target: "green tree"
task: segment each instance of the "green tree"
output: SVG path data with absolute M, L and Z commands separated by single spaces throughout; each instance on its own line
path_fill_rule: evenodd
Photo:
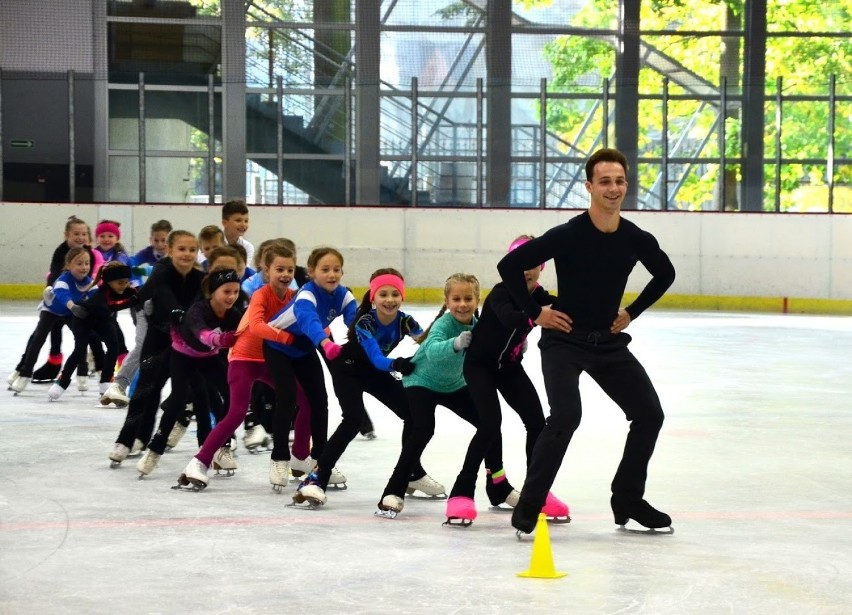
M 718 159 L 718 125 L 724 120 L 726 128 L 725 151 L 729 161 L 724 182 L 728 207 L 734 202 L 739 172 L 741 111 L 735 102 L 720 115 L 718 105 L 688 99 L 693 86 L 702 83 L 717 86 L 725 76 L 728 95 L 734 100 L 741 90 L 743 0 L 644 0 L 641 10 L 642 32 L 683 30 L 684 34 L 659 33 L 643 35 L 643 43 L 676 61 L 694 77 L 669 81 L 668 134 L 669 148 L 680 147 L 673 155 Z M 775 96 L 777 78 L 782 80 L 783 95 L 828 96 L 829 75 L 837 75 L 837 95 L 849 95 L 852 91 L 852 44 L 847 37 L 783 37 L 783 32 L 847 33 L 852 19 L 852 0 L 769 0 L 767 16 L 770 34 L 766 53 L 767 92 L 765 156 L 771 161 L 775 154 Z M 552 91 L 599 94 L 602 79 L 612 77 L 615 64 L 614 35 L 559 36 L 545 47 L 545 55 L 553 67 Z M 828 158 L 829 103 L 824 100 L 784 101 L 781 145 L 784 159 Z M 585 100 L 569 99 L 551 100 L 546 108 L 549 128 L 580 149 L 587 150 L 596 144 L 604 123 L 597 96 Z M 661 154 L 662 109 L 659 97 L 666 76 L 646 63 L 640 71 L 640 156 L 654 157 Z M 685 173 L 676 195 L 677 208 L 718 208 L 719 164 L 706 163 L 678 170 Z M 801 187 L 825 186 L 827 174 L 826 164 L 784 164 L 781 169 L 781 210 L 801 209 Z M 576 15 L 571 25 L 599 32 L 613 27 L 613 3 L 609 0 L 590 0 Z M 852 104 L 837 102 L 834 155 L 845 158 L 852 149 Z M 852 164 L 835 168 L 835 184 L 847 187 L 835 191 L 835 211 L 852 210 L 852 203 L 844 191 L 852 184 Z M 658 179 L 659 168 L 644 164 L 638 171 L 641 186 L 653 186 Z M 774 209 L 774 168 L 767 167 L 766 209 Z M 521 0 L 527 8 L 547 0 Z M 717 36 L 719 30 L 730 30 L 738 35 Z M 827 202 L 827 190 L 823 189 L 822 210 Z

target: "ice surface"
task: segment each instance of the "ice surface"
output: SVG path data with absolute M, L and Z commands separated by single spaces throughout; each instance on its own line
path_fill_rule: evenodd
M 147 479 L 138 481 L 134 459 L 111 471 L 106 457 L 126 413 L 98 406 L 95 379 L 84 396 L 72 385 L 59 403 L 46 401 L 47 385 L 32 385 L 18 397 L 8 391 L 0 409 L 0 603 L 1 613 L 457 613 L 849 613 L 852 602 L 852 375 L 852 319 L 838 317 L 649 311 L 631 325 L 632 349 L 646 367 L 662 399 L 667 418 L 650 469 L 647 499 L 674 517 L 675 535 L 645 536 L 618 532 L 609 510 L 609 482 L 619 460 L 627 426 L 622 414 L 587 377 L 582 380 L 584 417 L 554 485 L 554 492 L 571 506 L 572 524 L 550 527 L 550 547 L 556 567 L 569 575 L 559 580 L 531 580 L 515 576 L 529 567 L 533 541 L 516 539 L 507 513 L 490 512 L 481 477 L 477 497 L 479 516 L 470 529 L 443 528 L 445 502 L 407 498 L 404 511 L 393 521 L 372 515 L 398 454 L 401 423 L 371 398 L 367 400 L 379 439 L 356 438 L 337 465 L 349 478 L 349 490 L 328 492 L 328 503 L 316 512 L 289 508 L 295 483 L 278 496 L 267 482 L 269 455 L 250 455 L 241 447 L 234 478 L 213 477 L 201 494 L 170 490 L 196 447 L 192 430 Z M 422 460 L 428 472 L 450 490 L 473 429 L 443 408 L 438 408 L 436 433 Z M 36 322 L 33 304 L 0 303 L 0 374 L 11 373 Z M 523 428 L 509 409 L 504 412 L 504 456 L 509 480 L 519 489 L 524 477 Z M 524 361 L 544 397 L 535 343 Z M 436 307 L 406 306 L 422 323 L 429 324 Z M 332 397 L 330 428 L 339 422 L 339 411 Z M 120 319 L 131 341 L 132 325 L 124 313 Z M 66 330 L 64 342 L 69 353 L 72 339 Z

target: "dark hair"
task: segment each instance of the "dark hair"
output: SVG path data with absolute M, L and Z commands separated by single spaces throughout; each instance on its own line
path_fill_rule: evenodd
M 222 207 L 222 219 L 225 220 L 236 214 L 243 214 L 247 215 L 249 213 L 247 205 L 243 199 L 229 199 Z
M 168 233 L 173 230 L 171 223 L 167 220 L 163 219 L 152 224 L 150 230 L 151 234 L 157 232 L 164 231 Z
M 587 181 L 592 181 L 594 172 L 594 167 L 601 162 L 614 162 L 619 164 L 623 167 L 626 175 L 628 169 L 628 165 L 626 157 L 623 153 L 616 149 L 608 148 L 604 148 L 598 150 L 591 155 L 587 161 L 585 167 L 586 177 Z
M 313 249 L 307 260 L 307 267 L 311 269 L 315 268 L 318 261 L 327 255 L 331 254 L 338 258 L 342 266 L 344 263 L 344 259 L 341 253 L 333 247 L 324 246 Z
M 458 283 L 465 283 L 470 284 L 473 288 L 478 301 L 479 301 L 481 289 L 479 280 L 473 274 L 458 273 L 454 273 L 446 279 L 444 287 L 444 302 L 438 313 L 433 321 L 422 334 L 414 339 L 418 344 L 422 343 L 427 337 L 434 322 L 444 314 L 447 310 L 446 299 L 449 294 L 449 291 L 452 285 Z M 474 313 L 475 317 L 479 318 L 479 309 L 477 308 Z
M 363 297 L 357 309 L 354 317 L 348 331 L 348 339 L 355 340 L 355 325 L 361 317 L 369 312 L 372 308 L 372 303 L 370 300 L 370 289 L 368 288 Z M 397 276 L 404 281 L 403 274 L 396 269 L 388 267 L 379 269 L 373 272 L 370 277 L 370 282 L 379 276 L 388 274 Z
M 129 266 L 124 264 L 119 261 L 110 261 L 103 264 L 98 271 L 89 288 L 93 288 L 98 285 L 98 283 L 102 281 L 107 272 L 111 269 L 123 268 L 127 269 L 127 278 L 131 277 L 130 269 Z

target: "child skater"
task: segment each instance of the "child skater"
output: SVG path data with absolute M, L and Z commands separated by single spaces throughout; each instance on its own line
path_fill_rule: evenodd
M 58 380 L 54 382 L 48 391 L 48 400 L 57 401 L 67 389 L 70 384 L 73 373 L 81 363 L 85 365 L 87 349 L 93 334 L 106 345 L 106 352 L 100 379 L 100 393 L 103 394 L 110 385 L 118 351 L 118 336 L 115 328 L 119 326 L 114 316 L 117 312 L 135 305 L 137 299 L 135 290 L 130 286 L 131 268 L 116 261 L 104 265 L 98 272 L 92 285 L 96 289 L 70 308 L 73 315 L 71 327 L 75 342 L 74 349 L 67 361 Z
M 179 322 L 184 312 L 198 296 L 204 274 L 195 267 L 198 244 L 194 234 L 184 230 L 174 230 L 168 237 L 168 257 L 160 260 L 154 268 L 148 280 L 139 292 L 139 302 L 145 306 L 148 323 L 148 330 L 142 345 L 138 381 L 128 407 L 126 418 L 109 456 L 112 467 L 117 467 L 131 452 L 131 447 L 139 451 L 149 439 L 153 430 L 162 388 L 169 377 L 171 345 L 170 329 L 173 322 Z
M 205 298 L 193 303 L 185 313 L 179 325 L 174 325 L 171 330 L 172 350 L 170 361 L 170 373 L 172 392 L 162 415 L 159 426 L 137 466 L 141 476 L 147 476 L 157 466 L 160 458 L 165 451 L 168 437 L 178 417 L 184 412 L 190 389 L 190 380 L 199 373 L 222 399 L 227 409 L 229 398 L 226 365 L 219 356 L 220 350 L 231 347 L 235 344 L 242 311 L 235 306 L 241 294 L 239 274 L 233 269 L 218 270 L 213 268 L 201 283 Z M 211 431 L 210 411 L 206 407 L 196 407 L 196 416 L 200 444 Z M 224 467 L 228 471 L 234 468 Z
M 130 264 L 130 257 L 123 245 L 120 242 L 121 234 L 120 227 L 120 223 L 112 220 L 103 220 L 95 226 L 95 249 L 99 251 L 103 257 L 104 262 L 118 261 L 126 265 Z
M 47 285 L 44 292 L 44 301 L 50 301 L 54 283 L 65 270 L 65 256 L 72 247 L 82 247 L 91 244 L 88 225 L 82 220 L 73 215 L 66 220 L 63 242 L 57 247 L 52 256 L 47 277 Z M 52 382 L 58 375 L 61 369 L 63 358 L 61 347 L 63 321 L 58 321 L 50 331 L 50 346 L 47 361 L 33 372 L 32 382 L 37 383 Z M 15 379 L 11 377 L 10 384 Z
M 477 516 L 474 497 L 477 474 L 487 451 L 500 434 L 502 417 L 498 390 L 509 406 L 518 413 L 526 429 L 526 455 L 529 462 L 535 442 L 544 425 L 544 414 L 536 389 L 521 364 L 528 334 L 534 326 L 500 281 L 493 289 L 484 302 L 480 318 L 474 327 L 472 341 L 464 356 L 464 377 L 478 412 L 478 428 L 470 443 L 461 469 L 447 501 L 447 525 L 469 526 Z M 525 271 L 527 288 L 533 300 L 539 305 L 550 305 L 556 300 L 537 283 L 544 264 Z M 570 522 L 568 507 L 550 492 L 542 512 L 557 522 Z M 496 475 L 487 469 L 486 489 L 492 502 L 501 498 L 504 494 L 499 492 L 505 475 Z M 515 239 L 509 247 L 510 252 L 530 240 L 532 236 L 522 235 Z
M 135 327 L 135 342 L 133 347 L 121 362 L 118 370 L 114 376 L 114 380 L 106 390 L 101 392 L 100 404 L 105 405 L 114 404 L 118 407 L 125 407 L 129 401 L 128 390 L 133 379 L 138 369 L 141 347 L 147 332 L 147 318 L 138 304 L 131 309 L 131 314 Z M 152 224 L 150 229 L 149 246 L 141 250 L 130 258 L 133 276 L 131 280 L 131 285 L 136 288 L 141 287 L 150 275 L 154 265 L 167 255 L 168 250 L 167 241 L 169 233 L 173 230 L 171 224 L 168 220 L 163 219 Z
M 332 340 L 326 327 L 341 314 L 347 327 L 354 321 L 356 301 L 350 290 L 340 284 L 343 273 L 343 257 L 337 249 L 322 246 L 313 250 L 308 258 L 307 267 L 311 280 L 300 289 L 291 303 L 273 317 L 269 324 L 295 335 L 291 344 L 267 341 L 264 346 L 264 356 L 275 383 L 276 408 L 275 427 L 271 458 L 270 481 L 276 474 L 278 486 L 286 486 L 291 469 L 294 475 L 309 474 L 314 468 L 315 462 L 322 454 L 327 440 L 328 402 L 323 369 L 315 349 L 320 349 L 330 362 L 341 356 L 342 348 Z M 296 402 L 296 380 L 302 385 L 311 409 L 311 433 L 313 440 L 310 454 L 306 459 L 291 458 L 287 436 Z M 332 468 L 329 484 L 345 485 L 346 477 Z
M 411 433 L 410 413 L 402 382 L 391 374 L 412 375 L 415 367 L 411 359 L 400 357 L 392 359 L 387 356 L 406 336 L 416 336 L 424 332 L 415 318 L 399 310 L 405 294 L 403 275 L 393 267 L 376 270 L 370 277 L 370 286 L 357 310 L 354 322 L 350 327 L 347 341 L 343 346 L 342 359 L 328 362 L 334 388 L 342 410 L 342 421 L 329 439 L 316 468 L 298 488 L 299 499 L 306 499 L 315 504 L 324 504 L 331 470 L 359 431 L 365 411 L 363 396 L 368 393 L 384 404 L 404 422 L 402 437 L 404 443 Z M 418 460 L 410 473 L 407 492 L 412 494 L 416 489 L 432 497 L 445 494 L 445 488 L 427 474 Z
M 54 284 L 51 296 L 39 304 L 39 319 L 34 332 L 29 339 L 24 354 L 15 371 L 18 375 L 9 387 L 16 395 L 22 392 L 28 385 L 32 378 L 34 366 L 41 348 L 50 332 L 57 323 L 70 324 L 72 315 L 70 307 L 79 302 L 90 292 L 92 280 L 90 276 L 92 259 L 91 250 L 85 247 L 70 248 L 65 257 L 65 272 L 60 275 Z M 78 385 L 85 389 L 88 376 L 87 366 L 78 372 Z
M 236 468 L 229 468 L 231 459 L 224 446 L 244 419 L 248 408 L 253 384 L 263 381 L 272 387 L 273 380 L 265 362 L 263 350 L 264 339 L 287 344 L 294 338 L 290 333 L 270 326 L 267 322 L 290 302 L 294 294 L 290 286 L 295 271 L 295 261 L 293 253 L 285 247 L 274 243 L 261 247 L 268 284 L 253 293 L 247 310 L 240 323 L 238 337 L 229 357 L 227 380 L 230 392 L 230 402 L 226 416 L 219 422 L 205 440 L 200 450 L 190 461 L 178 479 L 178 486 L 192 485 L 194 489 L 205 488 L 208 483 L 207 471 L 212 463 L 215 470 L 223 469 L 230 474 Z M 274 489 L 281 482 L 276 473 L 270 471 L 270 480 Z M 284 476 L 284 485 L 290 476 Z
M 478 414 L 464 379 L 462 371 L 465 350 L 470 345 L 480 297 L 479 280 L 473 275 L 457 273 L 447 278 L 444 289 L 444 303 L 436 318 L 424 334 L 417 339 L 420 345 L 411 360 L 415 367 L 414 372 L 402 377 L 410 408 L 412 428 L 409 437 L 405 440 L 396 466 L 378 505 L 377 516 L 392 518 L 402 511 L 410 474 L 433 435 L 435 426 L 435 410 L 438 405 L 446 407 L 474 426 L 478 426 Z M 486 453 L 486 467 L 502 479 L 494 491 L 492 503 L 496 506 L 505 503 L 514 507 L 519 493 L 513 489 L 502 472 L 502 443 L 498 435 Z

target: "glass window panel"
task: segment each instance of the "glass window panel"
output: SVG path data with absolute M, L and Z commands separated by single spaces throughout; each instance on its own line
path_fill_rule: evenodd
M 108 94 L 109 102 L 109 117 L 108 140 L 110 149 L 130 149 L 138 151 L 139 143 L 139 97 L 137 91 L 117 90 L 110 90 Z
M 389 89 L 410 90 L 412 77 L 418 78 L 418 87 L 423 90 L 458 90 L 475 91 L 476 78 L 486 78 L 483 34 L 420 32 L 383 32 L 381 38 L 381 60 L 380 73 L 383 87 Z
M 852 22 L 852 7 L 848 2 L 834 1 L 820 3 L 817 10 L 808 6 L 802 6 L 803 3 L 786 0 L 767 0 L 767 27 L 769 32 L 827 32 L 848 33 Z
M 154 203 L 171 203 L 208 202 L 208 175 L 207 162 L 206 158 L 182 157 L 163 157 L 147 156 L 146 161 L 146 201 Z M 221 195 L 221 164 L 217 160 L 216 165 L 216 196 Z
M 247 4 L 247 20 L 252 21 L 282 21 L 306 23 L 354 23 L 355 15 L 355 0 L 323 0 L 319 2 L 312 0 L 289 0 L 285 2 L 278 0 L 254 0 Z
M 140 72 L 144 73 L 146 83 L 164 84 L 206 85 L 210 74 L 219 76 L 221 68 L 221 29 L 219 25 L 207 25 L 171 23 L 121 23 L 108 23 L 109 75 L 110 81 L 116 83 L 137 83 Z
M 411 193 L 410 189 L 411 181 L 410 170 L 411 172 L 411 165 L 410 161 L 404 161 L 380 160 L 381 174 L 381 199 L 383 204 L 406 204 L 410 203 Z
M 782 188 L 780 194 L 780 210 L 786 212 L 828 212 L 828 187 L 826 169 L 826 165 L 796 164 L 786 164 L 779 169 Z M 775 169 L 774 165 L 764 165 L 766 184 L 764 194 L 774 195 Z M 770 208 L 774 210 L 776 204 L 764 204 L 764 209 Z
M 284 87 L 343 87 L 344 79 L 353 74 L 354 58 L 352 51 L 353 37 L 349 30 L 248 28 L 246 32 L 246 73 L 248 87 L 277 87 L 277 79 L 280 75 Z
M 586 3 L 581 0 L 552 0 L 548 2 L 536 2 L 530 3 L 514 2 L 512 8 L 514 13 L 520 20 L 515 20 L 518 26 L 525 27 L 546 26 L 551 27 L 558 24 L 572 24 Z M 612 4 L 603 14 L 602 19 L 608 20 L 617 15 L 617 5 Z M 595 13 L 602 13 L 598 8 Z
M 109 179 L 108 198 L 110 202 L 121 202 L 134 203 L 139 201 L 139 156 L 110 156 L 108 161 L 109 167 Z
M 280 200 L 278 193 L 278 177 L 275 172 L 253 161 L 249 161 L 247 167 L 247 186 L 249 187 L 247 195 L 247 202 L 256 205 L 307 205 L 312 202 L 310 195 L 285 180 L 283 184 L 283 190 Z
M 852 80 L 848 79 L 852 65 L 852 39 L 844 38 L 771 37 L 767 39 L 766 71 L 769 78 L 774 82 L 780 76 L 783 80 L 783 95 L 827 95 L 830 74 L 837 75 L 837 94 L 852 95 Z
M 203 16 L 217 16 L 221 14 L 220 0 L 187 0 L 180 2 L 140 2 L 136 0 L 107 0 L 107 15 L 112 16 L 158 18 L 193 18 Z
M 387 3 L 393 10 L 388 14 L 384 8 L 382 14 L 387 16 L 386 23 L 392 25 L 428 26 L 454 28 L 481 25 L 484 15 L 482 10 L 475 7 L 474 3 L 460 2 L 453 0 L 431 0 L 427 2 L 420 0 L 398 0 L 397 2 Z
M 829 145 L 828 124 L 828 101 L 783 101 L 782 131 L 781 138 L 783 155 L 787 158 L 827 158 Z
M 581 161 L 569 161 L 549 162 L 546 167 L 545 202 L 545 207 L 550 208 L 584 209 L 588 207 L 588 193 L 585 188 L 585 158 Z
M 145 108 L 146 150 L 183 151 L 207 151 L 209 125 L 208 92 L 145 91 Z M 221 97 L 217 93 L 214 104 L 214 130 L 221 135 Z M 217 142 L 215 151 L 221 151 L 221 142 Z
M 343 95 L 304 95 L 286 94 L 283 99 L 283 154 L 307 153 L 343 155 L 346 135 L 346 114 Z M 248 92 L 246 101 L 247 152 L 276 154 L 277 150 L 277 95 L 266 93 Z

